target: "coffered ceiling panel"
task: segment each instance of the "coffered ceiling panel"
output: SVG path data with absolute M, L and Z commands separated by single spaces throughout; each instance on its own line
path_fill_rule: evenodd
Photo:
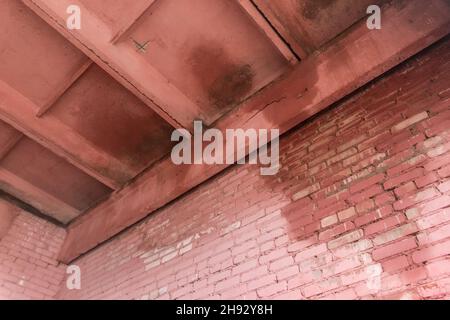
M 369 5 L 380 5 L 387 2 L 387 0 L 284 0 L 280 1 L 266 0 L 252 0 L 279 31 L 286 40 L 299 55 L 307 55 L 318 49 L 344 31 L 358 21 L 366 16 L 366 11 Z
M 173 128 L 131 93 L 119 84 L 98 66 L 93 65 L 70 87 L 43 117 L 62 122 L 98 148 L 106 152 L 127 166 L 135 175 L 159 158 L 169 150 L 171 144 L 170 137 Z
M 0 79 L 6 82 L 32 101 L 38 108 L 44 106 L 54 99 L 55 92 L 59 91 L 60 86 L 69 80 L 86 61 L 86 57 L 66 40 L 31 11 L 20 1 L 0 0 Z
M 200 107 L 199 118 L 210 124 L 239 103 L 272 81 L 287 70 L 288 63 L 273 44 L 250 18 L 236 1 L 182 0 L 157 0 L 149 8 L 127 33 L 122 36 L 118 45 L 126 46 L 140 54 L 142 60 L 156 68 L 173 84 Z

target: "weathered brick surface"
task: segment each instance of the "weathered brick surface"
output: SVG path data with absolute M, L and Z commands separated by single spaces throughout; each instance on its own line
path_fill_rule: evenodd
M 200 299 L 204 298 L 295 299 L 449 298 L 450 211 L 449 165 L 450 121 L 450 44 L 444 42 L 413 59 L 355 96 L 323 113 L 282 138 L 280 151 L 282 168 L 277 176 L 259 176 L 257 166 L 235 166 L 141 222 L 129 230 L 77 260 L 83 274 L 82 291 L 60 290 L 59 298 Z
M 418 299 L 450 298 L 450 189 L 449 185 L 450 147 L 450 43 L 446 41 L 424 52 L 345 101 L 327 110 L 282 138 L 280 151 L 282 168 L 277 176 L 259 176 L 259 167 L 247 165 L 232 167 L 74 262 L 82 271 L 82 289 L 69 291 L 62 286 L 57 298 L 191 299 Z M 5 264 L 2 259 L 0 276 L 13 280 L 1 280 L 0 288 L 11 294 L 24 291 L 15 269 L 25 268 L 21 259 L 32 265 L 31 255 Z M 22 243 L 18 236 L 30 228 L 16 224 L 27 218 L 21 216 L 0 246 L 4 258 L 12 257 L 14 243 Z M 46 244 L 60 242 L 48 238 Z M 8 287 L 4 286 L 5 281 L 13 283 Z
M 59 264 L 56 260 L 57 255 L 64 239 L 65 233 L 63 229 L 10 205 L 6 205 L 0 199 L 0 207 L 2 217 L 10 211 L 14 211 L 14 219 L 9 226 L 7 231 L 0 235 L 0 299 L 50 299 L 54 298 L 59 289 L 64 278 L 65 266 Z

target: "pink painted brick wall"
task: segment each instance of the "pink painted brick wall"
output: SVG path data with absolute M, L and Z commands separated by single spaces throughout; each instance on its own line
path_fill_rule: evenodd
M 284 298 L 295 299 L 450 298 L 450 103 L 450 42 L 444 42 L 412 60 L 350 99 L 327 111 L 282 138 L 281 146 L 282 168 L 277 176 L 261 177 L 256 166 L 235 166 L 186 195 L 110 241 L 77 260 L 82 272 L 82 291 L 61 290 L 58 298 L 165 299 L 234 299 L 265 299 Z
M 56 298 L 163 299 L 235 299 L 384 299 L 450 298 L 450 44 L 448 40 L 414 58 L 358 94 L 321 114 L 282 138 L 281 147 L 282 169 L 277 176 L 260 176 L 257 166 L 235 166 L 75 261 L 81 269 L 81 290 L 68 290 L 62 285 Z M 64 274 L 54 261 L 54 254 L 62 239 L 62 231 L 26 214 L 21 214 L 1 244 L 0 289 L 4 290 L 7 281 L 17 284 L 7 287 L 6 295 L 16 297 L 29 291 L 16 283 L 31 268 L 29 284 L 35 275 L 39 283 L 33 292 L 51 298 Z M 24 250 L 28 246 L 38 244 L 51 247 L 51 256 L 39 267 L 43 256 L 34 257 L 35 250 Z M 45 285 L 49 291 L 38 291 Z
M 65 230 L 7 203 L 0 199 L 0 217 L 4 222 L 7 215 L 12 217 L 7 229 L 0 236 L 0 299 L 52 299 L 59 289 L 61 282 L 64 278 L 65 266 L 58 263 L 56 257 L 65 235 Z

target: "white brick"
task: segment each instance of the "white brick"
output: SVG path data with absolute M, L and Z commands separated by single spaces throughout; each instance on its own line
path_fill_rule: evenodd
M 354 206 L 345 210 L 339 212 L 338 215 L 340 221 L 345 220 L 357 214 L 356 213 Z
M 328 216 L 322 219 L 321 220 L 321 224 L 322 228 L 325 228 L 338 222 L 337 216 L 334 214 L 329 216 Z
M 317 183 L 313 185 L 303 189 L 292 196 L 292 200 L 295 201 L 296 201 L 305 197 L 319 190 L 320 190 L 320 185 Z
M 393 127 L 392 128 L 392 133 L 395 133 L 416 123 L 428 118 L 428 113 L 425 111 L 422 112 L 411 117 L 399 123 Z

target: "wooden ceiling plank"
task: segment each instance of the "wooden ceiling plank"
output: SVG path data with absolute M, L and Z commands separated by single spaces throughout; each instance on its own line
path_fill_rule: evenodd
M 262 129 L 279 128 L 281 133 L 286 131 L 357 89 L 371 80 L 448 34 L 450 30 L 449 5 L 445 0 L 426 2 L 419 0 L 410 0 L 403 6 L 390 6 L 383 11 L 383 25 L 381 30 L 368 30 L 365 21 L 356 25 L 343 37 L 338 39 L 319 54 L 311 56 L 302 62 L 288 75 L 276 83 L 266 88 L 217 123 L 215 127 L 224 130 L 228 128 L 249 128 Z M 78 218 L 68 227 L 68 234 L 59 256 L 60 260 L 67 263 L 111 237 L 224 169 L 228 165 L 191 165 L 175 166 L 168 157 L 151 168 L 131 184 L 112 195 L 109 199 Z

